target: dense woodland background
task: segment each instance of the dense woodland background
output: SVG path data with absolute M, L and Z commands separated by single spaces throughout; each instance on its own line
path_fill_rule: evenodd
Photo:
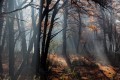
M 120 73 L 119 69 L 120 65 L 120 7 L 120 0 L 0 0 L 0 80 L 120 80 Z

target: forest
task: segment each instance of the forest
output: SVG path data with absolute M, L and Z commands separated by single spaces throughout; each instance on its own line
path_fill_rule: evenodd
M 0 0 L 0 80 L 120 80 L 120 0 Z

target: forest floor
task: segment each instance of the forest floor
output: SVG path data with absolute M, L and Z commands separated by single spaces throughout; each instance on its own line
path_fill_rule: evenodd
M 49 76 L 49 80 L 120 80 L 120 69 L 116 67 L 110 66 L 112 65 L 102 64 L 101 60 L 100 62 L 96 62 L 92 57 L 88 56 L 86 56 L 72 55 L 71 54 L 70 59 L 72 63 L 71 65 L 72 69 L 68 66 L 64 58 L 61 57 L 57 55 L 53 54 L 52 56 L 52 53 L 49 57 L 49 59 L 51 62 L 51 74 Z
M 77 54 L 73 55 L 72 56 L 71 54 L 69 58 L 71 62 L 71 66 L 68 66 L 68 65 L 63 57 L 59 55 L 55 54 L 51 54 L 48 56 L 49 64 L 50 62 L 49 67 L 50 71 L 49 76 L 49 80 L 120 80 L 120 68 L 111 66 L 112 65 L 106 64 L 102 64 L 105 62 L 101 61 L 97 62 L 92 56 L 85 56 L 75 55 Z M 35 76 L 32 74 L 32 70 L 30 66 L 31 65 L 27 65 L 24 69 L 20 75 L 19 79 L 17 80 L 36 80 L 32 78 Z M 9 72 L 8 65 L 8 59 L 9 58 L 5 57 L 3 62 L 4 74 L 4 79 L 0 79 L 1 80 L 8 80 L 8 70 Z M 16 72 L 18 68 L 22 62 L 22 56 L 18 55 L 17 54 L 15 64 Z

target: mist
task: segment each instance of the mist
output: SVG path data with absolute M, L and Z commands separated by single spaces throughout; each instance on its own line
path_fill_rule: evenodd
M 110 80 L 119 80 L 120 54 L 120 28 L 119 23 L 120 25 L 120 20 L 119 7 L 120 1 L 116 0 L 83 0 L 85 1 L 79 0 L 18 0 L 1 0 L 0 3 L 0 80 Z

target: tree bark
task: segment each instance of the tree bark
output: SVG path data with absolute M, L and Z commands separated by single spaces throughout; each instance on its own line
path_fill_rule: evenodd
M 64 17 L 63 28 L 64 26 L 63 33 L 63 50 L 62 48 L 63 51 L 62 52 L 63 56 L 66 60 L 67 63 L 70 68 L 71 68 L 71 64 L 68 53 L 67 52 L 67 45 L 66 32 L 67 28 L 68 24 L 67 26 L 68 13 L 67 4 L 68 6 L 68 0 L 67 1 L 66 6 L 64 8 L 64 15 L 63 13 Z
M 12 18 L 8 18 L 9 23 L 8 21 L 8 23 L 9 27 L 8 25 L 9 39 L 9 73 L 11 80 L 14 80 L 14 49 L 15 45 L 14 40 L 14 19 Z M 8 3 L 8 10 L 12 11 L 14 8 L 14 0 L 9 0 Z M 14 14 L 11 14 L 12 17 L 14 17 Z
M 0 76 L 1 76 L 3 72 L 2 61 L 2 56 L 3 46 L 4 45 L 0 44 Z M 6 35 L 2 36 L 2 32 L 3 24 L 4 20 L 3 20 L 2 16 L 0 16 L 1 20 L 0 18 L 0 28 L 1 26 L 0 31 L 0 42 L 3 40 L 1 38 L 5 36 Z M 2 9 L 3 5 L 2 7 L 4 0 L 1 0 L 0 3 L 0 13 L 2 13 Z

